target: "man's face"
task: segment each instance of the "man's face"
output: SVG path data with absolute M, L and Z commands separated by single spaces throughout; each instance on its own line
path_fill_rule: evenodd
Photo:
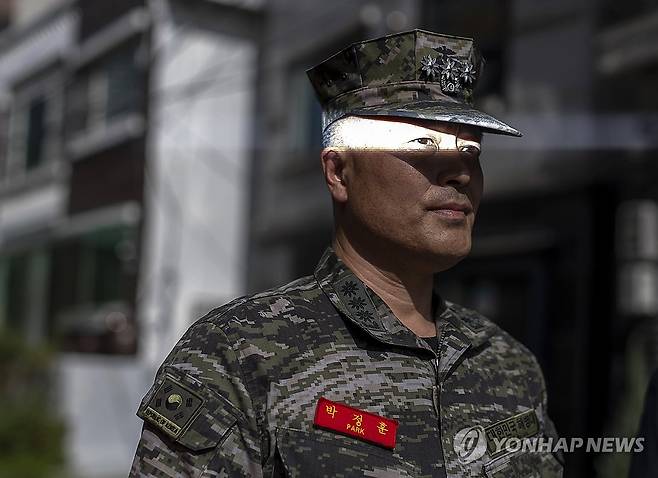
M 479 160 L 482 133 L 475 127 L 432 121 L 386 117 L 362 118 L 347 133 L 358 135 L 347 146 L 362 143 L 362 147 L 348 147 L 344 176 L 346 195 L 341 211 L 343 225 L 356 243 L 361 242 L 364 247 L 377 247 L 434 272 L 449 268 L 468 254 L 471 247 L 471 233 L 483 189 L 483 176 Z

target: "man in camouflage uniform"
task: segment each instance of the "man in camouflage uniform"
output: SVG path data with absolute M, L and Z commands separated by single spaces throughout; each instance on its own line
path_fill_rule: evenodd
M 190 328 L 166 358 L 137 413 L 145 422 L 130 477 L 290 476 L 295 477 L 562 477 L 561 457 L 546 449 L 496 448 L 496 439 L 558 439 L 548 414 L 545 384 L 537 361 L 526 348 L 482 315 L 442 299 L 433 288 L 433 275 L 452 266 L 469 253 L 473 222 L 483 189 L 479 155 L 482 132 L 519 135 L 517 130 L 471 107 L 472 90 L 484 65 L 471 40 L 415 30 L 352 45 L 307 72 L 323 106 L 325 141 L 321 165 L 334 204 L 335 236 L 311 275 L 272 290 L 236 299 L 208 313 Z

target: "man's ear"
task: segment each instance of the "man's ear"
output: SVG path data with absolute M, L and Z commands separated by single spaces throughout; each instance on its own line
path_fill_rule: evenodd
M 348 197 L 347 186 L 348 182 L 346 173 L 348 169 L 347 167 L 349 158 L 347 151 L 329 147 L 331 148 L 324 148 L 321 153 L 321 160 L 324 178 L 331 194 L 333 198 L 336 202 L 343 203 L 347 201 Z

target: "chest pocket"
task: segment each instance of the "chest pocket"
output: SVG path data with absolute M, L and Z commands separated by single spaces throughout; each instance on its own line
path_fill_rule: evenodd
M 495 459 L 483 465 L 483 476 L 490 478 L 562 478 L 563 474 L 563 468 L 559 461 L 555 458 L 551 452 L 545 451 L 540 452 L 524 451 L 519 451 Z
M 309 432 L 281 428 L 277 432 L 276 443 L 278 456 L 274 476 L 295 478 L 318 477 L 352 477 L 359 476 L 389 478 L 411 478 L 419 475 L 418 469 L 413 465 L 395 456 L 389 451 L 367 443 L 341 436 L 314 430 Z

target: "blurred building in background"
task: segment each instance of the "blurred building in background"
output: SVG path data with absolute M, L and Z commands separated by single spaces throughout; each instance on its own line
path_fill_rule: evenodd
M 254 83 L 258 66 L 258 37 L 262 15 L 258 2 L 167 1 L 119 0 L 108 2 L 54 0 L 3 2 L 2 11 L 6 28 L 0 42 L 0 324 L 34 342 L 53 341 L 62 353 L 57 363 L 59 406 L 68 423 L 68 451 L 72 472 L 85 477 L 126 476 L 142 424 L 133 414 L 161 361 L 190 323 L 214 306 L 244 292 L 250 149 L 256 104 Z
M 158 365 L 185 329 L 206 311 L 244 293 L 265 289 L 310 273 L 332 234 L 331 204 L 320 173 L 320 110 L 304 71 L 353 41 L 416 27 L 477 38 L 487 62 L 478 92 L 479 106 L 524 131 L 523 139 L 484 136 L 485 197 L 479 213 L 472 256 L 435 279 L 444 297 L 482 311 L 533 350 L 546 372 L 550 412 L 562 436 L 622 436 L 634 434 L 648 373 L 658 364 L 658 216 L 655 155 L 658 144 L 658 7 L 651 1 L 397 0 L 303 0 L 116 0 L 108 3 L 88 0 L 1 0 L 0 9 L 0 159 L 0 326 L 19 331 L 32 342 L 54 341 L 59 348 L 59 405 L 68 422 L 71 467 L 82 477 L 126 476 L 141 426 L 134 412 Z M 567 453 L 567 477 L 622 476 L 628 456 Z

